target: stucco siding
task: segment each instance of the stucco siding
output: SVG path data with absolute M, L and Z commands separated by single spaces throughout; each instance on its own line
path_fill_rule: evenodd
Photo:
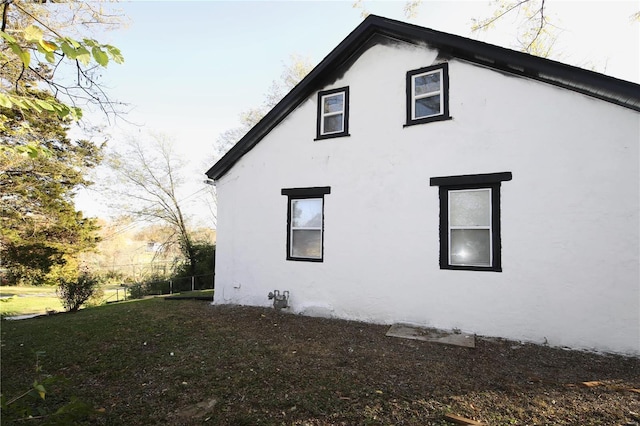
M 405 322 L 523 340 L 624 353 L 640 353 L 639 170 L 640 115 L 633 111 L 544 83 L 516 77 L 456 59 L 448 59 L 451 120 L 405 127 L 405 72 L 444 61 L 435 49 L 389 42 L 368 48 L 347 69 L 335 70 L 339 77 L 321 89 L 350 87 L 350 136 L 316 141 L 317 95 L 307 99 L 216 182 L 219 200 L 216 287 L 214 302 L 269 306 L 268 292 L 275 289 L 290 291 L 290 311 L 383 323 Z M 428 185 L 431 177 L 507 171 L 514 177 L 501 186 L 502 272 L 443 270 L 439 269 L 439 188 Z M 287 197 L 280 194 L 282 188 L 331 186 L 324 205 L 324 262 L 286 261 Z

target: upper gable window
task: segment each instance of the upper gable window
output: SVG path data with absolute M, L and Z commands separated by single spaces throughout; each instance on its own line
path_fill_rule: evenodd
M 449 119 L 448 94 L 448 65 L 446 63 L 407 72 L 406 90 L 407 96 L 407 118 L 406 125 L 418 124 Z
M 349 92 L 349 87 L 342 88 L 318 92 L 317 139 L 345 136 L 348 136 Z

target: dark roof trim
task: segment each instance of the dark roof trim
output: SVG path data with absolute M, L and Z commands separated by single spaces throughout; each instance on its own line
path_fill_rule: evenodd
M 224 175 L 238 160 L 259 142 L 292 111 L 296 108 L 315 91 L 322 87 L 326 79 L 360 49 L 365 42 L 376 33 L 411 43 L 426 43 L 455 57 L 513 74 L 527 77 L 581 93 L 640 112 L 640 85 L 569 65 L 478 41 L 374 15 L 370 15 L 335 48 L 257 124 L 211 168 L 206 173 L 209 178 L 217 179 Z

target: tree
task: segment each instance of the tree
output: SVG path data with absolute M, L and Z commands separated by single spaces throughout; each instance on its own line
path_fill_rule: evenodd
M 62 119 L 70 117 L 77 120 L 82 116 L 82 107 L 95 104 L 107 115 L 117 114 L 116 104 L 110 100 L 98 81 L 99 71 L 111 62 L 122 63 L 124 59 L 120 51 L 114 46 L 103 44 L 91 38 L 73 38 L 81 29 L 96 24 L 110 26 L 116 23 L 115 17 L 97 9 L 88 2 L 79 1 L 57 2 L 13 0 L 2 2 L 0 6 L 2 20 L 0 26 L 0 63 L 0 131 L 5 132 L 5 136 L 13 136 L 16 128 L 7 126 L 6 112 L 13 108 L 34 112 L 42 116 L 54 115 Z M 24 125 L 18 128 L 23 143 L 11 146 L 0 145 L 0 151 L 10 149 L 37 155 L 40 140 L 39 135 L 29 131 Z
M 123 57 L 116 47 L 80 35 L 94 25 L 108 26 L 117 25 L 118 18 L 95 8 L 95 4 L 79 1 L 56 2 L 17 0 L 0 1 L 0 138 L 0 209 L 1 213 L 0 246 L 1 266 L 9 271 L 9 283 L 51 283 L 60 278 L 76 278 L 78 271 L 78 253 L 95 248 L 97 224 L 95 220 L 84 218 L 81 212 L 76 211 L 73 201 L 74 190 L 79 186 L 90 185 L 83 173 L 97 165 L 101 158 L 102 147 L 85 140 L 72 142 L 66 137 L 70 123 L 82 116 L 81 106 L 98 105 L 107 115 L 118 113 L 115 106 L 98 82 L 98 72 L 112 62 L 123 63 Z
M 308 59 L 296 54 L 290 56 L 290 61 L 288 65 L 285 65 L 279 80 L 273 80 L 269 90 L 265 93 L 263 102 L 260 106 L 243 111 L 240 115 L 240 126 L 228 130 L 219 135 L 214 146 L 216 160 L 221 157 L 234 145 L 254 126 L 293 88 L 310 72 L 313 67 Z
M 561 30 L 553 21 L 548 9 L 548 0 L 493 0 L 495 8 L 493 14 L 489 17 L 478 19 L 473 19 L 472 31 L 485 31 L 491 29 L 500 21 L 504 20 L 508 16 L 517 15 L 517 31 L 515 48 L 521 51 L 541 57 L 548 57 L 552 55 L 554 45 L 560 34 Z M 633 21 L 640 21 L 640 11 L 628 18 Z
M 197 258 L 192 237 L 188 225 L 188 219 L 184 213 L 179 193 L 183 182 L 182 172 L 184 164 L 175 152 L 171 141 L 165 136 L 156 134 L 152 136 L 148 144 L 141 140 L 132 138 L 127 141 L 125 148 L 111 154 L 108 164 L 118 177 L 117 189 L 113 189 L 116 198 L 119 202 L 116 208 L 133 216 L 151 223 L 160 222 L 168 226 L 173 231 L 165 245 L 177 244 L 187 263 L 189 272 L 194 275 L 197 269 Z
M 476 32 L 488 30 L 494 27 L 496 23 L 502 20 L 508 15 L 517 14 L 519 18 L 517 26 L 516 44 L 514 47 L 523 52 L 542 57 L 550 57 L 553 47 L 559 35 L 559 28 L 553 24 L 552 20 L 547 12 L 546 6 L 547 6 L 546 0 L 495 0 L 495 9 L 491 17 L 479 19 L 473 19 L 472 31 Z
M 76 211 L 73 201 L 74 190 L 78 187 L 92 184 L 85 176 L 88 170 L 93 168 L 102 160 L 102 147 L 85 140 L 72 141 L 66 138 L 70 117 L 62 119 L 52 113 L 43 115 L 32 109 L 24 109 L 14 106 L 3 111 L 6 130 L 0 130 L 6 148 L 25 146 L 22 129 L 39 136 L 40 144 L 46 151 L 47 155 L 25 155 L 15 148 L 0 152 L 0 254 L 3 267 L 8 269 L 8 280 L 10 284 L 35 284 L 52 283 L 61 276 L 72 277 L 78 273 L 77 257 L 79 253 L 94 248 L 97 240 L 95 233 L 98 228 L 95 219 L 84 218 L 81 212 Z M 31 99 L 46 99 L 49 95 L 44 91 L 30 90 Z

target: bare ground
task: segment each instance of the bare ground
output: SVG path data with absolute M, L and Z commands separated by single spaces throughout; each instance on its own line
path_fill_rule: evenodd
M 453 414 L 490 425 L 638 425 L 640 421 L 640 359 L 567 350 L 478 336 L 475 349 L 384 336 L 389 326 L 279 314 L 270 309 L 244 307 L 212 306 L 206 302 L 152 300 L 81 312 L 57 322 L 55 318 L 28 320 L 50 333 L 63 328 L 68 340 L 51 335 L 50 351 L 45 366 L 54 374 L 63 375 L 71 381 L 76 396 L 86 399 L 105 413 L 95 421 L 108 424 L 323 425 L 448 425 L 445 415 Z M 19 363 L 36 339 L 28 340 L 19 324 L 3 325 L 3 382 L 30 365 Z
M 248 380 L 220 398 L 210 420 L 230 424 L 246 419 L 249 423 L 326 425 L 341 424 L 448 424 L 442 419 L 447 412 L 493 425 L 515 424 L 636 425 L 640 419 L 640 359 L 565 350 L 504 340 L 479 337 L 473 349 L 389 337 L 385 336 L 388 326 L 278 314 L 269 309 L 228 307 L 209 307 L 210 314 L 223 321 L 238 341 L 247 346 L 247 356 L 220 367 L 216 376 L 237 383 L 237 374 Z

